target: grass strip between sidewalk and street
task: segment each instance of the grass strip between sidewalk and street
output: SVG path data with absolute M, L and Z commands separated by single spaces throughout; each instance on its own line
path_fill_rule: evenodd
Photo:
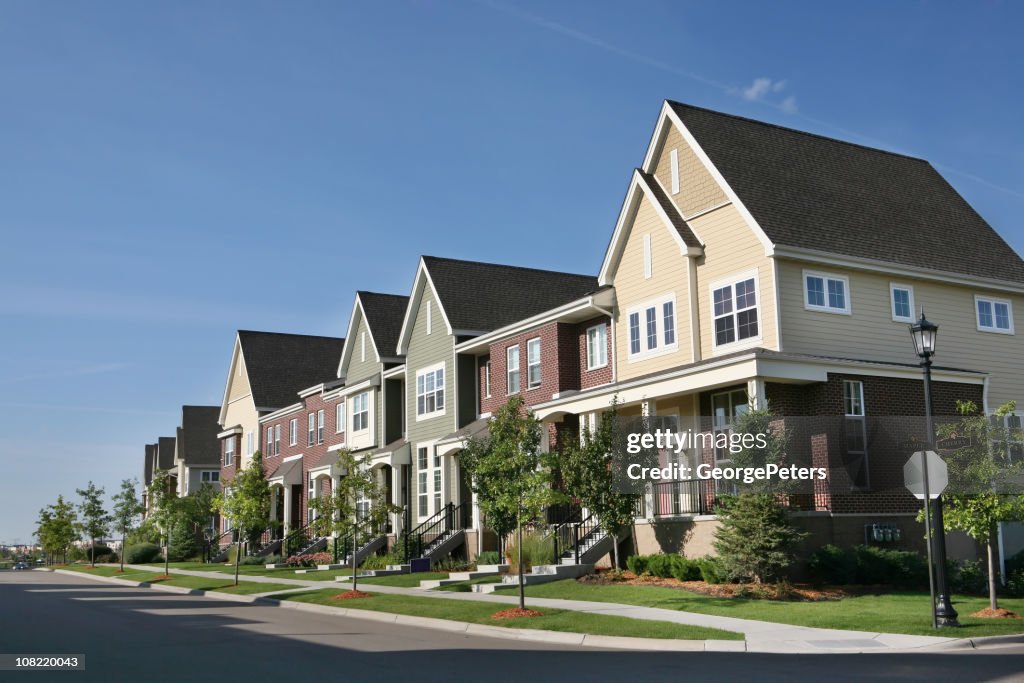
M 474 623 L 500 627 L 534 629 L 609 636 L 691 640 L 743 640 L 743 634 L 710 628 L 608 615 L 601 615 L 531 606 L 545 615 L 541 617 L 499 620 L 491 619 L 491 615 L 507 607 L 505 604 L 423 597 L 393 594 L 376 594 L 368 598 L 337 600 L 331 599 L 340 592 L 335 589 L 285 595 L 275 599 L 345 608 Z
M 91 568 L 87 565 L 68 565 L 66 569 L 83 573 L 126 580 L 136 582 L 153 582 L 158 585 L 173 586 L 195 590 L 211 591 L 242 595 L 246 595 L 292 589 L 295 585 L 240 581 L 239 585 L 234 585 L 233 579 L 228 577 L 223 579 L 171 574 L 171 578 L 154 582 L 155 578 L 163 575 L 162 571 L 158 572 L 150 572 L 128 569 L 122 574 L 118 572 L 118 567 L 106 566 Z
M 968 615 L 989 606 L 987 598 L 968 596 L 954 596 L 954 606 L 957 610 L 962 628 L 937 631 L 931 628 L 928 593 L 894 592 L 889 594 L 853 596 L 837 600 L 808 602 L 712 597 L 681 589 L 652 586 L 584 584 L 572 579 L 527 587 L 527 595 L 533 597 L 617 603 L 818 628 L 966 638 L 1024 633 L 1024 619 L 994 619 L 972 617 Z M 1024 599 L 1001 599 L 999 605 L 1019 614 L 1024 614 Z

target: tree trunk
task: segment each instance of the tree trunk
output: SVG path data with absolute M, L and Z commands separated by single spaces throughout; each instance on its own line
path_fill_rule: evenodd
M 91 562 L 90 567 L 95 568 L 95 537 L 90 537 L 91 544 L 90 555 Z
M 525 594 L 524 571 L 522 537 L 522 529 L 521 514 L 517 516 L 517 531 L 518 543 L 517 541 L 519 592 L 519 605 L 520 609 L 525 609 Z
M 166 538 L 165 555 L 165 570 L 164 574 L 165 576 L 169 575 L 169 555 L 171 536 L 170 528 L 168 526 L 168 530 Z
M 122 546 L 120 554 L 120 565 L 121 573 L 124 573 L 125 552 L 126 548 L 125 546 L 126 540 L 126 534 L 123 530 L 122 537 Z
M 242 545 L 241 534 L 239 534 L 238 540 L 236 546 L 235 574 L 235 585 L 238 585 L 239 581 L 239 571 L 240 557 L 242 553 Z
M 986 546 L 987 552 L 989 593 L 990 607 L 993 611 L 998 609 L 997 586 L 997 572 L 994 543 L 995 535 L 990 533 Z
M 617 534 L 615 533 L 610 534 L 613 544 L 613 570 L 620 570 L 620 562 L 618 544 Z
M 357 584 L 356 557 L 356 527 L 353 525 L 352 547 L 351 552 L 352 584 L 352 590 L 355 591 L 358 589 Z

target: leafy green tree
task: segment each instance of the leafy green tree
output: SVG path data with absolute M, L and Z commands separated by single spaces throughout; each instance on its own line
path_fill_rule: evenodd
M 53 556 L 59 554 L 63 555 L 63 563 L 67 563 L 67 551 L 80 536 L 77 514 L 74 506 L 59 495 L 57 502 L 41 510 L 38 522 L 36 535 L 41 545 Z
M 1015 411 L 1016 403 L 1011 401 L 1000 406 L 989 420 L 972 401 L 957 401 L 958 421 L 939 425 L 938 432 L 939 440 L 955 436 L 968 439 L 969 445 L 944 458 L 949 471 L 949 485 L 943 497 L 945 526 L 962 531 L 986 549 L 990 606 L 993 610 L 998 609 L 998 567 L 996 546 L 998 523 L 1024 520 L 1024 499 L 1022 495 L 1021 476 L 1024 472 L 1024 460 L 1011 457 L 1010 448 L 1015 439 L 1019 444 L 1022 435 L 1009 433 L 1004 424 L 1004 418 Z
M 113 498 L 114 503 L 113 512 L 113 522 L 115 530 L 121 534 L 122 539 L 120 557 L 120 568 L 123 573 L 127 537 L 135 528 L 136 523 L 145 510 L 137 494 L 137 481 L 133 479 L 124 479 L 121 483 L 121 489 Z
M 239 574 L 239 565 L 243 540 L 251 540 L 258 537 L 268 524 L 271 506 L 271 491 L 262 464 L 262 453 L 256 450 L 248 466 L 237 473 L 233 479 L 227 482 L 217 501 L 217 506 L 223 516 L 236 531 L 237 546 L 235 556 L 235 581 L 237 585 Z
M 178 511 L 178 499 L 175 489 L 172 485 L 170 472 L 166 470 L 155 470 L 148 491 L 148 496 L 150 504 L 150 518 L 160 533 L 161 543 L 164 547 L 165 575 L 169 572 L 169 561 L 171 536 Z
M 525 522 L 538 518 L 546 506 L 551 504 L 557 497 L 550 484 L 550 469 L 545 466 L 540 449 L 542 431 L 539 420 L 525 406 L 521 396 L 513 396 L 496 413 L 490 424 L 487 436 L 470 439 L 459 458 L 471 476 L 481 510 L 490 519 L 514 519 L 518 541 L 519 601 L 520 608 L 525 608 L 525 590 L 523 574 L 522 531 Z
M 104 489 L 96 486 L 90 480 L 86 489 L 76 489 L 77 494 L 82 498 L 79 508 L 82 516 L 82 529 L 90 540 L 90 565 L 95 567 L 95 546 L 97 538 L 102 539 L 109 531 L 112 518 L 104 507 L 103 501 Z
M 348 535 L 351 539 L 352 590 L 357 591 L 356 553 L 361 543 L 378 533 L 386 525 L 389 514 L 400 512 L 401 508 L 387 500 L 387 486 L 379 481 L 372 469 L 369 454 L 357 458 L 348 449 L 338 450 L 335 464 L 346 474 L 340 478 L 331 493 L 319 496 L 308 501 L 314 516 L 311 527 L 315 535 L 322 536 L 333 534 L 338 538 Z
M 730 452 L 731 465 L 740 468 L 763 468 L 768 465 L 773 464 L 783 467 L 793 463 L 787 463 L 787 451 L 789 446 L 790 434 L 784 427 L 779 417 L 768 408 L 753 408 L 735 417 L 732 424 L 732 430 L 734 434 L 753 437 L 737 452 Z M 775 493 L 782 494 L 792 491 L 795 487 L 794 480 L 781 478 L 777 476 L 739 485 L 744 493 Z M 765 436 L 760 446 L 756 439 L 759 434 Z
M 177 558 L 186 559 L 196 556 L 201 550 L 198 544 L 202 543 L 205 549 L 219 535 L 215 527 L 213 514 L 216 510 L 219 493 L 210 483 L 203 483 L 199 488 L 180 499 L 174 537 L 176 541 L 173 552 Z
M 603 531 L 612 538 L 614 565 L 617 569 L 620 565 L 618 549 L 619 533 L 632 524 L 639 495 L 623 493 L 616 490 L 613 471 L 613 460 L 616 446 L 615 429 L 617 413 L 617 398 L 608 410 L 603 413 L 597 429 L 592 433 L 584 427 L 580 443 L 571 442 L 564 449 L 559 463 L 567 495 L 576 499 L 597 518 Z

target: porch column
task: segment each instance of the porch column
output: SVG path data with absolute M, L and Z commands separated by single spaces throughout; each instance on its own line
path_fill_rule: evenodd
M 477 532 L 477 554 L 479 555 L 483 550 L 483 530 L 478 497 L 477 493 L 475 491 L 471 493 L 472 509 L 472 526 Z
M 765 395 L 765 384 L 764 379 L 754 379 L 748 380 L 747 385 L 748 398 L 750 405 L 753 409 L 762 409 L 767 407 L 767 401 Z
M 402 465 L 394 465 L 391 467 L 392 491 L 392 498 L 391 503 L 397 506 L 404 505 L 404 501 L 401 500 L 402 494 Z M 392 528 L 396 538 L 403 532 L 404 510 L 392 513 Z
M 284 509 L 283 532 L 285 536 L 290 532 L 292 525 L 292 487 L 286 483 L 283 487 L 284 501 Z
M 277 517 L 277 503 L 279 494 L 279 490 L 277 486 L 271 486 L 271 495 L 270 518 L 270 522 L 276 521 Z
M 336 494 L 340 486 L 341 475 L 332 475 L 330 479 L 331 481 L 331 489 L 332 495 Z M 335 539 L 338 537 L 338 531 L 332 526 L 331 536 Z M 336 511 L 332 513 L 332 520 L 337 523 L 338 520 L 338 513 Z

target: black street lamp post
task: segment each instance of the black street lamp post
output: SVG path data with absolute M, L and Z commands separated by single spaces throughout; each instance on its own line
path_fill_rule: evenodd
M 933 624 L 939 628 L 960 626 L 957 620 L 958 614 L 950 602 L 946 574 L 946 551 L 942 496 L 938 495 L 935 499 L 933 509 L 934 530 L 928 541 L 934 558 L 935 570 L 935 581 L 938 594 L 933 605 Z M 931 358 L 935 352 L 938 326 L 926 320 L 923 309 L 918 323 L 911 325 L 910 330 L 917 354 L 921 359 L 924 376 L 924 394 L 927 450 L 934 450 L 936 444 L 934 427 L 931 379 Z M 930 502 L 927 496 L 924 500 L 926 520 L 929 514 Z

